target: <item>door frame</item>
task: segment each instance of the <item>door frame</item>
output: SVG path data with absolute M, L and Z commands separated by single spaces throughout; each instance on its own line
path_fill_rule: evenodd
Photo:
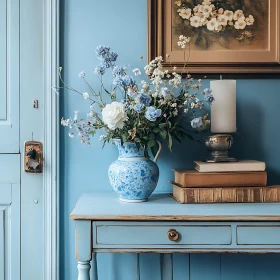
M 59 153 L 58 149 L 59 137 L 59 96 L 52 91 L 52 87 L 58 84 L 59 50 L 59 0 L 44 0 L 44 75 L 44 125 L 43 148 L 44 160 L 43 183 L 43 190 L 44 204 L 43 208 L 44 230 L 44 251 L 43 255 L 44 267 L 44 280 L 59 280 L 59 237 L 58 233 L 59 225 L 59 190 L 58 186 L 59 178 Z

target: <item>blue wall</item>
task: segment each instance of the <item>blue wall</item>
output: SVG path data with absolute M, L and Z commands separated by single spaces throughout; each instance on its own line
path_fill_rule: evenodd
M 94 83 L 93 69 L 98 62 L 94 51 L 96 46 L 102 44 L 108 45 L 120 54 L 119 63 L 141 66 L 140 55 L 146 56 L 147 19 L 146 14 L 146 0 L 123 0 L 119 1 L 109 0 L 105 1 L 95 0 L 64 0 L 62 4 L 62 23 L 61 28 L 62 48 L 61 52 L 64 77 L 72 86 L 83 88 L 82 82 L 77 76 L 80 71 L 85 71 L 90 81 Z M 107 178 L 107 169 L 110 163 L 116 159 L 117 155 L 116 149 L 109 145 L 102 150 L 102 145 L 96 137 L 91 148 L 80 144 L 77 139 L 69 139 L 66 129 L 61 129 L 61 147 L 60 226 L 61 280 L 75 280 L 77 275 L 74 248 L 74 224 L 68 217 L 81 193 L 100 190 L 112 191 Z M 257 159 L 266 161 L 269 173 L 269 181 L 272 185 L 280 182 L 280 161 L 279 128 L 280 80 L 241 80 L 237 82 L 238 104 L 238 134 L 235 139 L 233 154 L 239 158 Z M 241 279 L 276 280 L 280 272 L 280 258 L 276 255 L 260 256 L 238 255 L 174 255 L 174 280 Z M 165 149 L 159 160 L 161 175 L 157 191 L 169 191 L 170 187 L 167 181 L 172 178 L 171 168 L 178 167 L 193 167 L 193 160 L 202 159 L 207 155 L 204 147 L 196 143 L 186 141 L 182 146 L 175 145 L 172 155 Z M 130 255 L 113 256 L 108 254 L 98 256 L 101 280 L 127 280 L 136 279 L 136 256 Z M 86 102 L 80 97 L 71 92 L 64 92 L 61 97 L 61 116 L 67 117 L 72 116 L 74 110 L 84 111 L 88 108 Z M 155 255 L 140 255 L 141 280 L 160 280 L 159 267 L 159 257 Z M 210 82 L 206 81 L 205 86 Z

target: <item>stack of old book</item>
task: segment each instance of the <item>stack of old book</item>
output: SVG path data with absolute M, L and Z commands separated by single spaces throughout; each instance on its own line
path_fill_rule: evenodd
M 254 161 L 238 161 L 240 162 L 220 163 L 194 162 L 196 165 L 195 170 L 190 170 L 174 169 L 175 181 L 170 181 L 173 186 L 173 196 L 179 203 L 219 203 L 270 202 L 280 202 L 280 187 L 278 186 L 267 187 L 267 174 L 265 164 L 264 162 Z

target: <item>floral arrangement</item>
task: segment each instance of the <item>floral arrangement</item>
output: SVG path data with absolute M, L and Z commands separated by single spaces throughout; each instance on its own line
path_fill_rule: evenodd
M 96 54 L 101 63 L 93 70 L 101 85 L 101 89 L 97 91 L 89 84 L 85 72 L 81 72 L 79 76 L 88 87 L 88 92 L 82 92 L 67 85 L 62 78 L 62 68 L 59 69 L 59 74 L 62 85 L 54 89 L 56 91 L 62 88 L 76 92 L 89 102 L 89 111 L 86 118 L 80 118 L 78 111 L 75 112 L 73 118 L 62 119 L 61 124 L 69 128 L 69 137 L 79 136 L 81 142 L 90 145 L 91 139 L 100 129 L 104 132 L 100 137 L 104 144 L 118 137 L 123 142 L 129 141 L 146 148 L 145 150 L 151 149 L 154 154 L 158 147 L 157 141 L 167 139 L 171 151 L 173 138 L 180 142 L 184 137 L 192 138 L 192 132 L 205 130 L 209 124 L 208 115 L 205 109 L 205 103 L 210 104 L 215 100 L 211 94 L 211 89 L 202 89 L 202 79 L 195 83 L 194 79 L 189 75 L 185 78 L 180 73 L 170 73 L 162 68 L 163 57 L 157 57 L 144 67 L 146 78 L 137 84 L 134 76 L 141 77 L 141 69 L 116 65 L 118 54 L 105 46 L 96 47 Z M 109 72 L 112 77 L 112 83 L 107 89 L 103 82 L 103 76 Z M 180 36 L 181 47 L 185 48 L 190 39 L 184 36 Z
M 199 27 L 206 26 L 208 30 L 216 32 L 224 31 L 228 27 L 232 26 L 236 29 L 243 29 L 247 26 L 253 25 L 255 20 L 251 14 L 247 18 L 242 10 L 230 11 L 232 10 L 225 10 L 222 8 L 218 8 L 214 5 L 212 0 L 205 0 L 200 4 L 194 6 L 193 9 L 189 8 L 187 4 L 183 3 L 180 1 L 176 1 L 176 5 L 180 7 L 177 11 L 182 18 L 190 21 L 190 25 L 197 28 Z
M 202 48 L 208 48 L 209 42 L 211 40 L 211 36 L 219 36 L 213 41 L 218 41 L 222 46 L 227 48 L 229 45 L 229 37 L 233 36 L 240 42 L 249 42 L 254 38 L 252 30 L 242 31 L 246 28 L 252 29 L 256 19 L 253 15 L 246 15 L 243 9 L 249 10 L 246 6 L 238 3 L 243 1 L 235 1 L 229 0 L 225 1 L 209 0 L 205 0 L 198 5 L 196 0 L 183 0 L 181 1 L 175 1 L 175 8 L 178 18 L 179 16 L 177 23 L 183 23 L 177 32 L 181 33 L 184 28 L 188 27 L 199 30 L 199 32 L 192 31 L 189 35 L 196 38 L 195 44 Z M 239 9 L 234 10 L 235 6 Z M 217 35 L 222 34 L 224 35 Z

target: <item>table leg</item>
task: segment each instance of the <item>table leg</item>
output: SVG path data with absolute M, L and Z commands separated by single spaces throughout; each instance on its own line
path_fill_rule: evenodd
M 161 254 L 161 280 L 173 280 L 173 258 L 172 254 Z
M 76 254 L 76 258 L 78 262 L 78 280 L 90 280 L 90 262 L 92 258 L 92 242 L 91 221 L 83 220 L 78 220 L 76 221 L 75 222 L 75 240 Z
M 90 280 L 90 262 L 88 261 L 89 262 L 78 261 L 78 267 L 77 265 L 78 271 L 78 280 Z

